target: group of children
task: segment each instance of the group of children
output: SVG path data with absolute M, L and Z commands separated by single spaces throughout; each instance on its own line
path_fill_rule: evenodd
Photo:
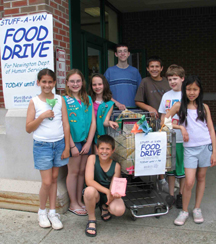
M 38 72 L 37 85 L 41 87 L 41 93 L 30 101 L 27 113 L 26 128 L 28 133 L 33 132 L 33 151 L 35 168 L 40 170 L 42 185 L 39 193 L 40 203 L 38 214 L 39 225 L 44 228 L 52 226 L 55 230 L 63 228 L 59 215 L 55 210 L 59 166 L 68 165 L 68 172 L 66 183 L 70 201 L 69 211 L 80 216 L 88 215 L 88 221 L 85 232 L 87 236 L 96 236 L 96 229 L 95 206 L 100 206 L 102 220 L 106 221 L 110 220 L 112 215 L 121 216 L 125 211 L 124 203 L 119 194 L 112 195 L 110 191 L 113 177 L 121 177 L 120 164 L 112 160 L 111 156 L 115 148 L 114 139 L 106 134 L 106 127 L 118 128 L 118 124 L 110 120 L 113 108 L 112 94 L 109 88 L 109 84 L 104 76 L 100 74 L 94 74 L 90 82 L 89 95 L 87 94 L 84 76 L 78 69 L 72 69 L 67 75 L 66 80 L 65 95 L 62 97 L 53 93 L 56 82 L 55 73 L 47 68 Z M 157 108 L 148 105 L 149 93 L 154 93 L 154 89 L 163 90 L 163 87 L 158 88 L 157 77 L 162 72 L 162 64 L 157 60 L 153 60 L 148 63 L 148 70 L 151 77 L 151 84 L 142 81 L 135 98 L 136 105 L 157 116 L 161 113 L 161 121 L 171 116 L 173 120 L 173 128 L 176 129 L 177 140 L 176 171 L 168 172 L 169 194 L 167 201 L 170 207 L 175 203 L 174 195 L 175 175 L 180 179 L 180 191 L 176 198 L 180 208 L 183 200 L 183 209 L 173 223 L 177 225 L 183 225 L 188 217 L 188 207 L 193 186 L 197 178 L 196 201 L 193 212 L 194 220 L 197 224 L 203 222 L 200 206 L 204 191 L 207 167 L 216 165 L 216 154 L 215 133 L 208 106 L 202 102 L 203 92 L 200 80 L 196 75 L 185 78 L 185 73 L 183 68 L 177 65 L 171 65 L 165 73 L 171 90 L 164 94 Z M 56 99 L 56 104 L 52 109 L 48 103 L 49 99 Z M 45 211 L 48 197 L 50 208 L 49 212 Z M 83 191 L 84 177 L 86 186 Z

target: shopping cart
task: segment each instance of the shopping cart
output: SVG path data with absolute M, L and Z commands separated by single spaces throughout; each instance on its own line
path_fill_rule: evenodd
M 133 110 L 133 112 L 123 113 L 120 111 L 115 111 L 112 113 L 111 120 L 118 122 L 119 128 L 115 130 L 109 127 L 108 130 L 108 134 L 114 138 L 115 142 L 115 151 L 112 156 L 114 160 L 120 163 L 121 165 L 122 176 L 127 178 L 128 183 L 127 184 L 126 196 L 123 199 L 127 208 L 130 210 L 133 220 L 136 220 L 136 218 L 151 217 L 153 216 L 158 217 L 166 214 L 169 212 L 169 208 L 163 197 L 158 184 L 158 176 L 150 176 L 134 177 L 135 153 L 135 135 L 130 132 L 134 124 L 144 115 L 145 115 L 147 121 L 151 128 L 155 131 L 159 131 L 160 127 L 160 120 L 150 116 L 149 113 L 144 112 L 141 110 Z M 171 170 L 175 169 L 176 153 L 176 146 L 175 131 L 167 129 L 166 131 L 167 135 L 166 165 L 166 170 Z

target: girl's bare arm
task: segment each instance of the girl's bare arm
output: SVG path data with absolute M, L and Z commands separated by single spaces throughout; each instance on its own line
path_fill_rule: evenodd
M 176 102 L 172 107 L 167 113 L 165 116 L 167 118 L 171 117 L 169 116 L 173 117 L 176 114 L 178 114 L 180 107 L 181 103 L 180 102 Z M 174 124 L 171 125 L 173 125 L 173 129 L 180 129 L 183 137 L 184 142 L 186 142 L 190 139 L 189 138 L 186 128 L 182 125 Z
M 112 114 L 113 109 L 113 105 L 108 112 L 103 124 L 105 127 L 109 127 L 109 126 L 113 128 L 114 129 L 118 128 L 119 127 L 117 122 L 111 121 L 110 118 Z
M 36 113 L 34 105 L 33 100 L 30 100 L 30 101 L 27 112 L 26 125 L 26 130 L 29 134 L 30 133 L 36 130 L 44 119 L 47 118 L 54 117 L 54 112 L 52 110 L 48 110 L 40 115 L 36 120 L 35 117 L 35 113 Z
M 65 149 L 62 155 L 63 155 L 63 158 L 65 158 L 69 157 L 70 143 L 70 129 L 68 119 L 67 110 L 65 102 L 63 98 L 64 97 L 61 97 L 62 101 L 62 120 L 64 133 L 65 143 Z

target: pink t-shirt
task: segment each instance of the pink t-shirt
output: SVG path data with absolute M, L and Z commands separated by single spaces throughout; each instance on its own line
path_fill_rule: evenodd
M 81 100 L 78 100 L 77 98 L 77 100 L 81 106 Z
M 95 113 L 95 117 L 97 118 L 97 114 L 98 108 L 102 102 L 103 101 L 97 101 L 93 102 L 94 111 Z

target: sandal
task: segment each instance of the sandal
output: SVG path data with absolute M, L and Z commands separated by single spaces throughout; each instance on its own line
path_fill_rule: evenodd
M 106 222 L 107 221 L 109 221 L 112 217 L 112 216 L 108 210 L 109 209 L 105 209 L 101 206 L 103 205 L 100 206 L 101 215 L 101 219 Z M 108 212 L 102 215 L 102 211 L 106 211 Z M 105 219 L 105 217 L 109 217 L 107 216 L 111 216 L 107 219 Z
M 88 220 L 88 222 L 86 226 L 85 233 L 87 236 L 91 237 L 95 237 L 97 235 L 96 224 L 96 220 Z M 90 222 L 91 223 L 95 223 L 95 227 L 89 227 Z M 86 231 L 91 230 L 96 231 L 94 232 L 96 233 L 92 234 Z

